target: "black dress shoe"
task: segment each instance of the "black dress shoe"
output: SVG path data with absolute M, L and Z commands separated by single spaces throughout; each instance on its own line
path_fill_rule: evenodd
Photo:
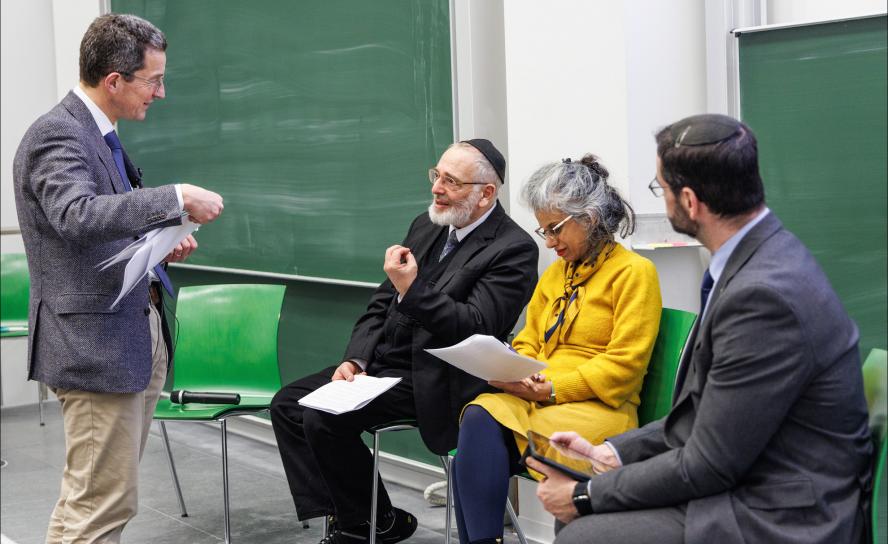
M 376 542 L 382 544 L 394 544 L 410 537 L 416 531 L 417 523 L 415 516 L 399 508 L 393 508 L 392 512 L 385 516 L 377 523 Z M 357 526 L 349 527 L 339 527 L 332 535 L 334 544 L 364 544 L 369 542 L 369 523 L 365 522 Z M 320 544 L 329 544 L 325 541 Z

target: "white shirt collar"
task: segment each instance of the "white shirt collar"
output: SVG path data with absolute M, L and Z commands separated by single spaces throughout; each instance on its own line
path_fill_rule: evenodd
M 78 85 L 73 88 L 72 92 L 82 101 L 90 112 L 100 131 L 103 136 L 114 130 L 114 127 L 107 115 L 92 101 L 79 85 Z
M 462 228 L 457 228 L 452 225 L 449 228 L 448 235 L 449 237 L 450 232 L 456 231 L 457 240 L 461 242 L 461 241 L 486 220 L 496 207 L 499 204 L 495 201 L 493 206 L 483 215 L 478 219 L 472 223 Z

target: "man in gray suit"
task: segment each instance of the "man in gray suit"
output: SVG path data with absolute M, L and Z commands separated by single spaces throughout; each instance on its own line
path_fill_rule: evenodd
M 701 292 L 701 314 L 686 346 L 677 379 L 671 412 L 664 418 L 594 446 L 572 433 L 557 433 L 551 438 L 592 458 L 597 475 L 579 484 L 531 459 L 527 464 L 549 477 L 537 489 L 544 506 L 566 525 L 558 534 L 557 543 L 781 543 L 859 543 L 865 526 L 863 507 L 869 482 L 870 444 L 858 349 L 858 332 L 817 263 L 800 241 L 765 207 L 763 186 L 758 171 L 756 141 L 748 126 L 722 115 L 699 115 L 682 120 L 658 132 L 657 176 L 650 189 L 665 193 L 667 213 L 674 228 L 697 238 L 713 255 Z
M 119 119 L 142 120 L 154 99 L 164 98 L 165 38 L 157 28 L 139 17 L 111 14 L 95 19 L 80 44 L 80 84 L 49 112 L 38 119 L 25 134 L 14 160 L 15 200 L 30 271 L 29 338 L 29 378 L 48 384 L 60 400 L 65 427 L 66 461 L 59 498 L 49 524 L 46 543 L 119 542 L 122 529 L 137 511 L 137 471 L 155 406 L 166 375 L 170 352 L 168 331 L 164 322 L 161 287 L 173 291 L 162 265 L 157 267 L 112 309 L 111 305 L 121 288 L 125 263 L 100 272 L 96 266 L 149 230 L 180 223 L 183 211 L 197 224 L 214 220 L 223 211 L 220 195 L 188 184 L 141 189 L 141 174 L 123 150 L 112 125 Z M 197 246 L 190 236 L 166 258 L 167 262 L 184 260 Z

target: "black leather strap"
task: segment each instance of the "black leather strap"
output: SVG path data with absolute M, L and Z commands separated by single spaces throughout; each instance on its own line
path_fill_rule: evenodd
M 591 501 L 588 491 L 588 482 L 578 482 L 575 487 L 572 498 L 573 503 L 581 517 L 592 514 L 593 512 Z

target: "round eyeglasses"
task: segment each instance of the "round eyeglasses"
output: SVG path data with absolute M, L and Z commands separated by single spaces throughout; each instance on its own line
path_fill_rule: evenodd
M 537 235 L 545 240 L 551 239 L 555 239 L 559 234 L 563 226 L 570 220 L 574 218 L 573 214 L 568 216 L 554 226 L 550 228 L 546 228 L 540 227 L 534 230 Z
M 447 189 L 456 190 L 461 188 L 465 185 L 486 185 L 486 182 L 464 182 L 447 175 L 441 175 L 436 168 L 430 168 L 428 172 L 428 177 L 431 184 L 433 185 L 440 180 Z

